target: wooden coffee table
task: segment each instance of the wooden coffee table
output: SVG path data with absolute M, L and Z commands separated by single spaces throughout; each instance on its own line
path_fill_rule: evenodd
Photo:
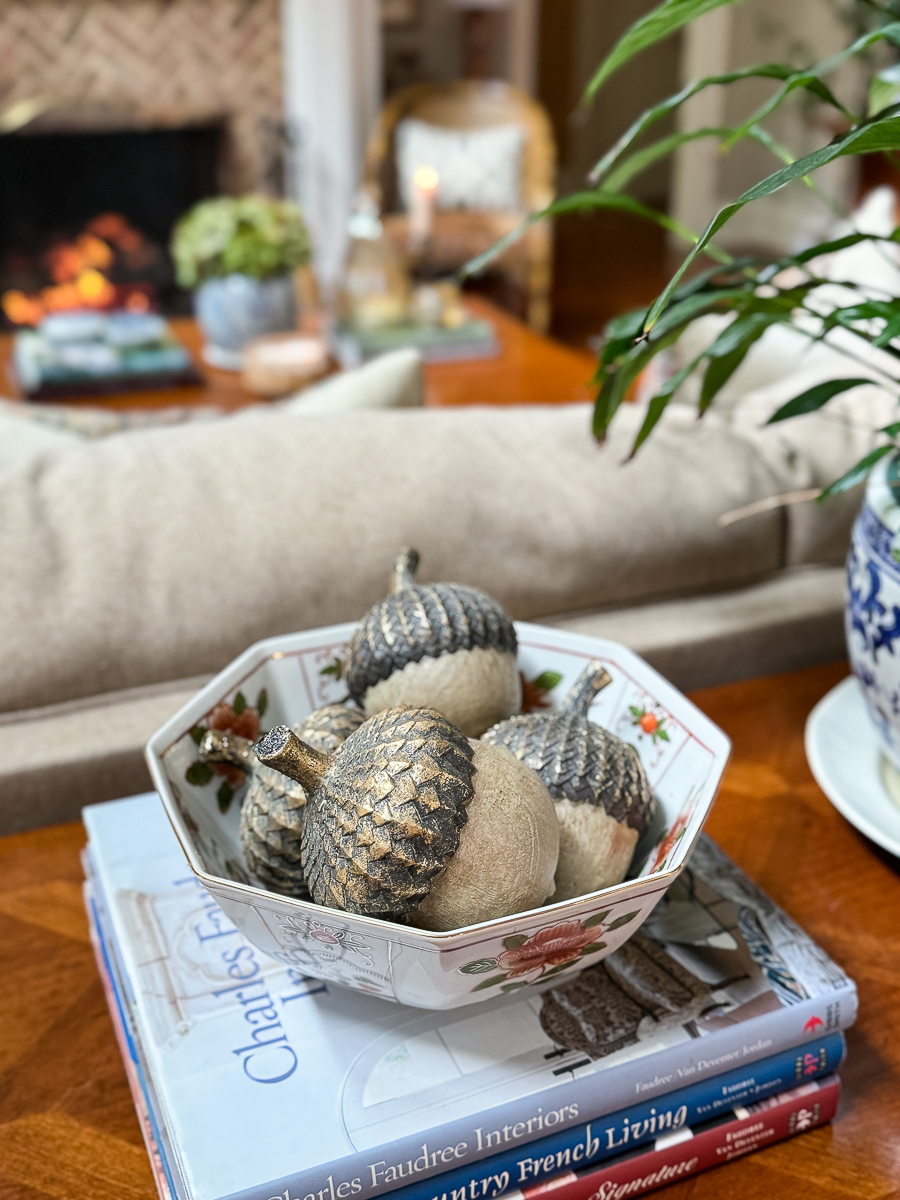
M 803 1195 L 815 1200 L 870 1200 L 900 1196 L 900 863 L 874 848 L 838 815 L 812 780 L 803 751 L 803 722 L 816 701 L 848 672 L 844 663 L 696 692 L 693 698 L 734 740 L 734 755 L 708 824 L 709 833 L 846 968 L 859 984 L 860 1016 L 848 1037 L 849 1050 L 840 1113 L 834 1124 L 667 1189 L 666 1196 L 697 1200 L 776 1200 Z M 90 946 L 81 896 L 82 826 L 72 823 L 0 839 L 0 1198 L 11 1200 L 152 1200 L 156 1194 Z
M 479 296 L 466 296 L 466 306 L 474 315 L 492 320 L 501 349 L 496 357 L 458 362 L 425 364 L 426 401 L 429 406 L 539 404 L 584 401 L 590 398 L 589 383 L 597 364 L 593 356 L 541 335 Z M 73 405 L 122 410 L 170 408 L 174 406 L 215 406 L 229 411 L 260 402 L 260 398 L 244 390 L 238 374 L 210 368 L 200 357 L 202 337 L 194 319 L 181 317 L 170 322 L 175 336 L 188 348 L 205 382 L 200 386 L 151 390 L 108 396 L 84 397 L 68 402 Z M 16 398 L 21 394 L 11 368 L 12 334 L 0 335 L 0 395 Z

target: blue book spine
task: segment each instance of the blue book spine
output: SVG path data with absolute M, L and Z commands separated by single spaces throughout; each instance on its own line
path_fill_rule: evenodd
M 714 1116 L 830 1074 L 838 1068 L 845 1054 L 845 1036 L 839 1032 L 758 1061 L 747 1068 L 732 1070 L 710 1079 L 688 1085 L 650 1102 L 640 1102 L 610 1115 L 511 1149 L 500 1149 L 489 1158 L 395 1190 L 391 1200 L 485 1200 L 545 1181 L 564 1172 L 580 1169 Z M 517 1137 L 514 1126 L 506 1126 L 487 1135 L 500 1141 L 506 1132 L 510 1138 Z M 485 1135 L 477 1130 L 480 1142 Z

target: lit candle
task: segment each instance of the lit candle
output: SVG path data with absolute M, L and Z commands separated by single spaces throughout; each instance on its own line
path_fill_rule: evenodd
M 415 252 L 421 252 L 431 233 L 439 180 L 438 174 L 433 166 L 424 165 L 417 168 L 414 173 L 409 218 L 409 248 Z

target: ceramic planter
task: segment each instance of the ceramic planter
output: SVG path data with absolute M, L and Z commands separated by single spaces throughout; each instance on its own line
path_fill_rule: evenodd
M 207 280 L 194 293 L 195 314 L 206 339 L 204 358 L 210 365 L 239 371 L 242 366 L 242 349 L 250 341 L 262 335 L 293 330 L 296 322 L 296 310 L 293 277 L 288 273 L 261 280 L 241 274 L 232 274 L 224 277 Z
M 851 666 L 860 683 L 869 713 L 879 733 L 883 749 L 894 766 L 900 769 L 900 456 L 892 453 L 877 464 L 870 475 L 862 508 L 854 525 L 847 569 L 846 635 Z
M 309 975 L 410 1005 L 431 1009 L 460 1007 L 559 977 L 568 977 L 617 949 L 641 924 L 684 866 L 713 801 L 731 746 L 722 731 L 647 664 L 618 643 L 517 623 L 518 665 L 527 682 L 552 672 L 560 677 L 548 698 L 564 696 L 589 659 L 600 659 L 613 679 L 592 704 L 589 716 L 636 747 L 658 802 L 657 817 L 636 848 L 630 874 L 623 883 L 565 901 L 445 933 L 425 931 L 371 917 L 358 916 L 272 893 L 254 885 L 244 862 L 238 831 L 242 782 L 199 762 L 198 745 L 204 727 L 214 726 L 252 737 L 276 724 L 298 722 L 314 709 L 342 698 L 347 690 L 336 666 L 355 627 L 353 623 L 274 638 L 250 648 L 208 684 L 152 738 L 146 751 L 151 772 L 193 872 L 253 945 Z

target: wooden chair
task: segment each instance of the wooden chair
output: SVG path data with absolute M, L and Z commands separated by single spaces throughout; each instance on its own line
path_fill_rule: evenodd
M 395 163 L 395 130 L 400 121 L 410 116 L 439 127 L 468 130 L 508 124 L 519 124 L 525 132 L 520 183 L 522 212 L 508 212 L 437 209 L 428 250 L 429 263 L 436 269 L 451 272 L 516 227 L 525 215 L 543 208 L 554 198 L 555 149 L 550 122 L 544 108 L 524 91 L 499 81 L 460 80 L 447 84 L 422 84 L 403 89 L 390 98 L 382 109 L 367 143 L 363 185 L 378 202 L 386 232 L 405 250 L 408 240 L 408 215 L 399 211 L 399 193 Z M 536 224 L 496 262 L 497 269 L 511 275 L 526 293 L 528 324 L 541 333 L 549 327 L 552 262 L 552 227 L 547 220 Z

